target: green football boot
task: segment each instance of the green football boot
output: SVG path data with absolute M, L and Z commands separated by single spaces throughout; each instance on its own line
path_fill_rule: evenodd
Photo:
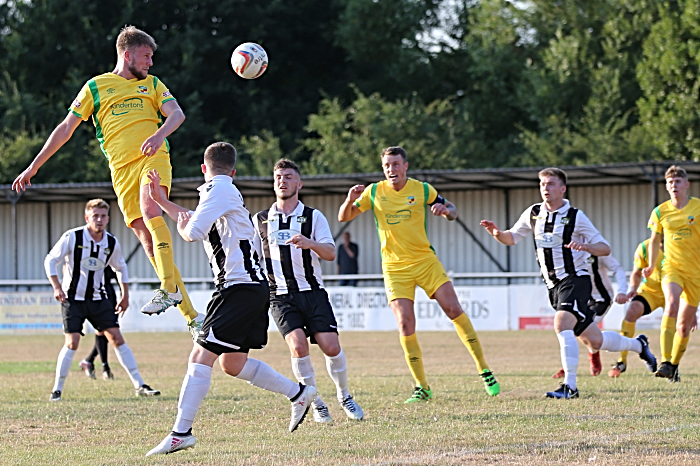
M 433 396 L 432 391 L 428 388 L 423 388 L 420 384 L 415 388 L 411 397 L 404 402 L 407 403 L 412 403 L 424 401 L 429 401 Z
M 491 371 L 485 368 L 480 375 L 483 380 L 486 392 L 491 396 L 497 396 L 500 392 L 500 386 Z

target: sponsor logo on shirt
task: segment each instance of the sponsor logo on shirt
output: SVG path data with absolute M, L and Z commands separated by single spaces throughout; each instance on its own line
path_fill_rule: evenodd
M 171 96 L 171 92 L 170 91 L 166 91 L 162 93 L 162 97 L 169 97 Z
M 681 240 L 689 238 L 693 235 L 691 230 L 687 228 L 684 228 L 679 230 L 673 234 L 673 239 L 676 240 Z
M 71 105 L 76 108 L 79 108 L 82 104 L 76 98 L 72 103 Z
M 388 200 L 388 198 L 384 196 L 381 196 L 380 200 L 383 202 L 387 202 Z
M 562 246 L 564 240 L 560 237 L 551 233 L 544 233 L 535 237 L 535 242 L 538 248 L 549 249 L 557 247 Z
M 138 93 L 147 95 L 149 94 L 148 89 L 146 86 L 138 86 Z
M 213 184 L 209 184 L 206 189 L 207 193 L 208 192 L 212 189 L 213 189 L 214 185 Z
M 81 262 L 81 266 L 86 269 L 92 271 L 96 271 L 104 269 L 106 265 L 103 261 L 97 258 L 91 257 L 87 257 L 89 258 L 84 258 Z
M 411 210 L 402 210 L 392 214 L 385 214 L 385 219 L 388 225 L 393 225 L 398 224 L 404 221 L 411 220 Z
M 413 196 L 409 196 L 408 195 L 406 204 L 410 205 L 414 205 L 416 202 L 415 197 Z
M 144 106 L 142 98 L 131 98 L 123 101 L 123 102 L 111 105 L 112 115 L 119 116 L 127 114 L 134 111 L 139 112 L 144 111 Z

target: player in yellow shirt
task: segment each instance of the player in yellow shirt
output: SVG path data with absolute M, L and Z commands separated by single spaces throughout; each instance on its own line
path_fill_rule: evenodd
M 116 43 L 118 58 L 116 68 L 111 72 L 95 77 L 87 82 L 71 105 L 67 116 L 54 130 L 33 162 L 13 181 L 13 190 L 24 190 L 40 167 L 69 140 L 79 124 L 92 116 L 100 146 L 109 163 L 114 188 L 126 222 L 140 240 L 161 282 L 161 288 L 155 291 L 155 297 L 141 309 L 146 314 L 158 314 L 175 305 L 179 305 L 180 311 L 186 318 L 191 332 L 196 336 L 201 322 L 188 297 L 179 272 L 173 261 L 172 238 L 162 216 L 162 210 L 148 195 L 148 170 L 156 169 L 161 175 L 161 187 L 166 197 L 170 189 L 172 173 L 169 157 L 169 145 L 166 138 L 184 122 L 185 115 L 168 89 L 157 77 L 147 74 L 153 63 L 152 58 L 157 46 L 150 35 L 132 26 L 122 28 Z
M 620 334 L 629 338 L 633 338 L 635 334 L 636 321 L 641 317 L 649 314 L 660 307 L 664 307 L 665 301 L 661 283 L 661 267 L 663 260 L 663 240 L 661 244 L 661 253 L 657 258 L 653 268 L 653 272 L 649 278 L 643 278 L 642 270 L 649 266 L 649 238 L 639 244 L 634 255 L 634 269 L 630 277 L 629 287 L 630 291 L 627 296 L 631 301 L 623 320 Z M 676 315 L 671 316 L 664 314 L 661 324 L 660 340 L 662 352 L 662 361 L 670 361 L 675 329 Z M 628 352 L 620 352 L 620 358 L 608 373 L 609 377 L 619 377 L 626 369 Z
M 657 207 L 652 211 L 648 226 L 652 233 L 649 244 L 649 265 L 643 269 L 642 273 L 645 278 L 651 278 L 654 271 L 654 265 L 661 253 L 660 248 L 662 236 L 664 245 L 662 269 L 662 287 L 665 299 L 665 316 L 677 316 L 675 337 L 674 336 L 670 361 L 661 362 L 655 376 L 671 379 L 677 378 L 678 365 L 686 349 L 700 299 L 700 200 L 688 196 L 687 191 L 690 185 L 686 171 L 682 167 L 671 166 L 665 174 L 666 188 L 672 198 Z
M 383 169 L 386 180 L 369 186 L 357 185 L 351 188 L 345 201 L 340 208 L 338 219 L 342 222 L 348 222 L 371 208 L 374 214 L 381 243 L 382 267 L 387 298 L 398 322 L 401 343 L 410 370 L 416 382 L 416 387 L 413 394 L 405 403 L 431 400 L 433 394 L 424 372 L 421 350 L 416 337 L 414 307 L 415 287 L 420 286 L 431 299 L 435 299 L 446 314 L 452 321 L 460 338 L 474 359 L 488 394 L 494 396 L 500 392 L 500 387 L 485 361 L 479 339 L 467 315 L 463 312 L 454 288 L 427 237 L 427 217 L 429 209 L 433 215 L 453 220 L 457 218 L 456 207 L 452 203 L 441 197 L 431 185 L 407 177 L 408 162 L 405 150 L 400 147 L 390 147 L 383 150 L 381 157 Z

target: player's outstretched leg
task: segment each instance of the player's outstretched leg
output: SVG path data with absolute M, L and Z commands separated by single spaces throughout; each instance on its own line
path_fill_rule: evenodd
M 363 411 L 351 395 L 348 388 L 347 375 L 347 368 L 346 359 L 342 348 L 337 355 L 332 357 L 325 355 L 326 365 L 327 370 L 336 387 L 337 398 L 341 406 L 345 412 L 348 418 L 355 420 L 362 420 L 364 415 Z
M 291 362 L 292 370 L 298 382 L 308 386 L 312 386 L 317 387 L 315 376 L 315 372 L 311 362 L 310 356 L 306 356 L 301 358 L 291 358 Z M 330 414 L 327 406 L 318 393 L 312 404 L 313 417 L 315 422 L 320 423 L 328 423 L 332 422 L 332 418 Z
M 483 380 L 486 392 L 491 396 L 497 396 L 500 392 L 500 386 L 487 364 L 484 357 L 482 348 L 477 334 L 468 316 L 463 311 L 460 316 L 452 320 L 458 335 L 463 343 L 467 348 L 472 356 L 477 366 L 479 373 Z
M 648 370 L 652 372 L 656 372 L 657 366 L 656 358 L 650 350 L 646 335 L 640 335 L 634 339 L 625 337 L 615 332 L 606 331 L 601 333 L 602 341 L 599 349 L 611 352 L 631 351 L 639 354 L 640 359 L 644 361 Z
M 626 371 L 628 351 L 622 351 L 618 360 L 616 364 L 608 371 L 608 376 L 614 378 L 619 377 L 622 373 Z M 622 323 L 620 334 L 625 337 L 629 338 L 633 338 L 636 330 L 636 322 L 630 322 L 625 319 Z

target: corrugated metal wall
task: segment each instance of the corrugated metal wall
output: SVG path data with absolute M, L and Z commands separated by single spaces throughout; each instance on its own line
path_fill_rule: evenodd
M 568 196 L 574 205 L 582 209 L 610 242 L 614 255 L 627 270 L 631 270 L 634 250 L 637 244 L 648 236 L 646 225 L 652 206 L 650 185 L 611 185 L 590 187 L 571 187 Z M 499 263 L 505 267 L 510 253 L 511 272 L 537 272 L 531 241 L 526 239 L 511 248 L 498 244 L 478 225 L 481 219 L 493 219 L 501 229 L 511 228 L 525 208 L 540 200 L 537 186 L 532 188 L 512 190 L 507 194 L 501 190 L 467 191 L 448 191 L 441 193 L 457 206 L 461 220 L 489 250 Z M 44 279 L 43 259 L 50 248 L 65 230 L 84 224 L 82 202 L 36 203 L 17 203 L 19 237 L 19 279 Z M 428 224 L 429 237 L 446 270 L 454 272 L 499 272 L 498 268 L 457 223 L 430 217 Z M 360 248 L 360 273 L 381 273 L 379 243 L 373 216 L 368 211 L 350 223 L 346 229 Z M 175 260 L 184 277 L 211 277 L 211 272 L 201 244 L 185 242 L 177 235 L 174 222 L 167 219 L 174 241 Z M 0 279 L 14 279 L 14 241 L 11 226 L 11 206 L 3 203 L 0 207 Z M 301 196 L 305 203 L 322 211 L 328 219 L 332 231 L 336 236 L 344 225 L 337 222 L 337 211 L 345 196 Z M 109 230 L 121 241 L 124 255 L 128 256 L 139 244 L 135 236 L 124 224 L 116 202 L 112 202 Z M 131 277 L 155 278 L 155 274 L 142 251 L 138 249 L 129 264 Z M 253 214 L 270 206 L 274 197 L 246 197 L 246 205 Z M 181 205 L 193 209 L 197 199 L 174 199 Z M 336 264 L 326 263 L 322 267 L 325 274 L 336 274 Z M 669 197 L 661 184 L 658 188 L 659 201 L 663 203 Z M 691 195 L 700 197 L 700 185 L 691 186 Z M 479 282 L 484 284 L 496 281 L 487 280 Z M 506 217 L 506 203 L 509 207 Z

